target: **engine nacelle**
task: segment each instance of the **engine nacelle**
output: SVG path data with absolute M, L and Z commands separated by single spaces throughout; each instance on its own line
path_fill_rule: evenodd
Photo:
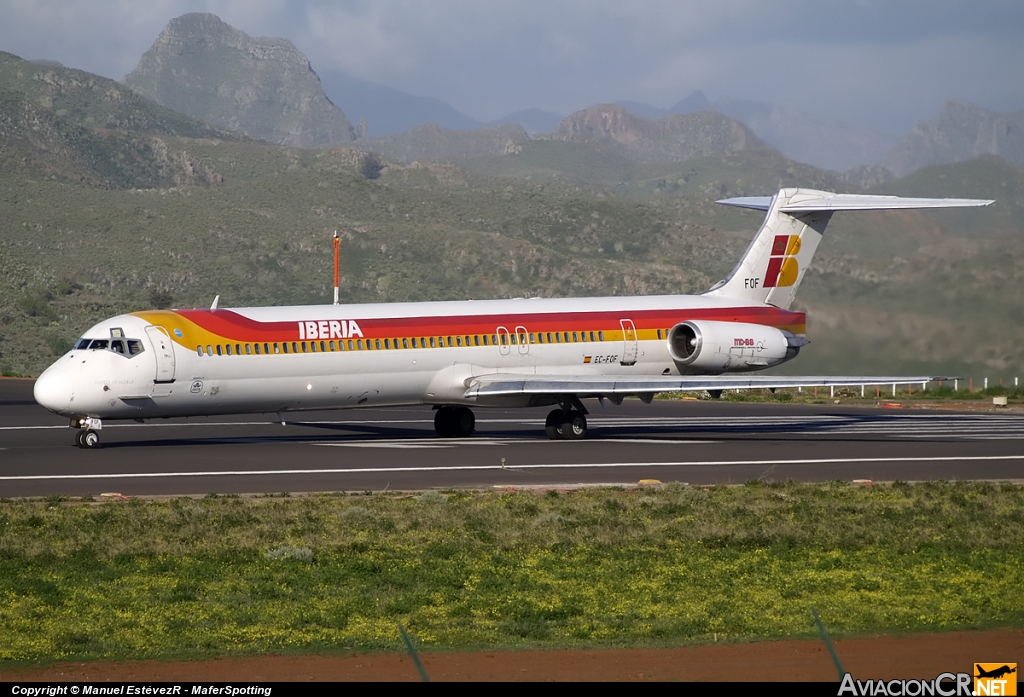
M 799 353 L 800 347 L 809 343 L 807 339 L 772 327 L 757 324 L 699 320 L 692 320 L 679 323 L 671 329 L 668 336 L 668 351 L 682 374 L 713 374 L 759 370 L 780 364 L 793 358 Z

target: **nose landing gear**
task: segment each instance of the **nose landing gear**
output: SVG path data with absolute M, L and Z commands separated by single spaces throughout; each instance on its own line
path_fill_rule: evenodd
M 81 448 L 88 449 L 94 449 L 99 447 L 100 441 L 98 431 L 102 429 L 102 420 L 95 418 L 85 418 L 81 419 L 73 419 L 71 423 L 72 427 L 80 429 L 76 434 L 76 445 Z

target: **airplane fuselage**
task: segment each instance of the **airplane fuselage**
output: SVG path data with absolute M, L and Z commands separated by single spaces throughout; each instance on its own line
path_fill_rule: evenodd
M 744 328 L 759 326 L 801 335 L 805 330 L 805 314 L 767 306 L 699 296 L 658 296 L 621 298 L 537 299 L 156 311 L 125 314 L 97 324 L 40 378 L 44 406 L 64 416 L 118 419 L 419 404 L 475 404 L 483 406 L 522 406 L 554 402 L 527 395 L 488 398 L 467 395 L 467 380 L 484 375 L 590 375 L 633 376 L 712 372 L 750 371 L 769 366 L 769 362 L 756 360 L 763 348 Z M 688 369 L 674 361 L 668 345 L 669 330 L 686 320 L 733 323 L 738 330 L 728 338 L 727 355 L 717 370 Z M 130 349 L 111 351 L 113 341 L 140 341 L 144 350 L 134 355 Z

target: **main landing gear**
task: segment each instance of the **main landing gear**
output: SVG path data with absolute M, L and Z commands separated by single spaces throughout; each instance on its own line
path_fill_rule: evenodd
M 556 440 L 579 440 L 585 438 L 587 431 L 587 421 L 583 412 L 576 409 L 567 410 L 555 409 L 548 414 L 545 424 L 545 430 L 549 439 Z
M 441 406 L 435 412 L 434 424 L 437 435 L 444 438 L 463 438 L 471 436 L 475 430 L 475 416 L 469 408 L 463 407 Z
M 81 419 L 73 419 L 71 423 L 71 427 L 80 429 L 76 434 L 76 445 L 81 448 L 88 449 L 94 449 L 100 447 L 100 441 L 98 431 L 102 429 L 102 420 L 95 418 L 85 418 Z

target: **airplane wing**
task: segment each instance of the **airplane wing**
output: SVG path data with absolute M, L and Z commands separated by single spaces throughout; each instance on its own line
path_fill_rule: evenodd
M 665 392 L 683 392 L 743 389 L 768 389 L 802 387 L 820 387 L 895 384 L 922 384 L 935 380 L 953 380 L 957 378 L 938 376 L 778 376 L 744 375 L 648 376 L 629 377 L 594 375 L 567 376 L 563 375 L 519 375 L 506 373 L 477 376 L 467 381 L 466 398 L 524 394 L 594 396 L 638 395 Z

